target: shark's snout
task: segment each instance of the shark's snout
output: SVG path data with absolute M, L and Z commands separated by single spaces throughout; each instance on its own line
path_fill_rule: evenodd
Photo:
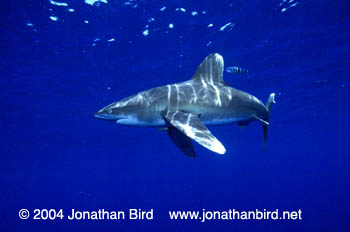
M 105 107 L 101 109 L 94 114 L 94 117 L 99 119 L 110 120 L 117 120 L 118 118 L 113 114 L 113 110 L 108 107 Z
M 99 111 L 95 113 L 94 116 L 96 118 L 101 119 L 105 119 L 104 115 L 99 112 L 101 111 Z

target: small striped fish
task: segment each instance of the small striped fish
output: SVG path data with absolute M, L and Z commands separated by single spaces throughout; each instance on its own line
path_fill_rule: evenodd
M 235 66 L 231 66 L 233 67 L 228 67 L 226 68 L 226 72 L 234 74 L 243 74 L 249 72 L 247 71 L 249 70 L 245 69 Z

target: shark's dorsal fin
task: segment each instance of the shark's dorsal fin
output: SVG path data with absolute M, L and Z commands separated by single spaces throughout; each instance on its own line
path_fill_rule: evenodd
M 197 80 L 209 82 L 213 84 L 213 83 L 217 82 L 224 83 L 223 78 L 223 74 L 224 62 L 223 58 L 220 54 L 216 53 L 215 53 L 208 55 L 200 65 L 195 73 L 192 78 L 193 80 Z

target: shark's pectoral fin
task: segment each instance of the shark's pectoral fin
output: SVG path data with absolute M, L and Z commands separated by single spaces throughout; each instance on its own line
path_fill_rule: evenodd
M 167 132 L 169 136 L 173 142 L 186 156 L 195 158 L 196 156 L 192 142 L 192 140 L 177 129 L 174 127 L 168 127 Z
M 190 138 L 194 140 L 201 145 L 210 150 L 219 154 L 225 154 L 226 150 L 219 140 L 218 142 L 216 137 L 212 135 L 205 125 L 199 120 L 198 115 L 177 111 L 171 112 L 169 111 L 163 114 L 164 119 L 171 125 L 177 129 Z

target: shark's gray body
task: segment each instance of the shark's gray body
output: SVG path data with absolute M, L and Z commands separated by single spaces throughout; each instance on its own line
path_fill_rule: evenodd
M 119 124 L 135 126 L 166 128 L 170 137 L 177 146 L 186 154 L 190 156 L 195 156 L 191 139 L 196 141 L 205 147 L 222 155 L 226 151 L 222 144 L 212 135 L 205 125 L 216 125 L 236 122 L 243 127 L 253 120 L 257 120 L 263 123 L 265 139 L 266 140 L 267 127 L 270 116 L 270 109 L 273 102 L 274 104 L 274 94 L 271 94 L 266 106 L 259 100 L 255 97 L 245 92 L 233 88 L 227 85 L 223 79 L 223 69 L 224 65 L 223 58 L 218 54 L 210 54 L 200 65 L 191 80 L 183 82 L 159 87 L 144 91 L 109 105 L 105 107 L 96 113 L 94 117 L 115 121 Z

